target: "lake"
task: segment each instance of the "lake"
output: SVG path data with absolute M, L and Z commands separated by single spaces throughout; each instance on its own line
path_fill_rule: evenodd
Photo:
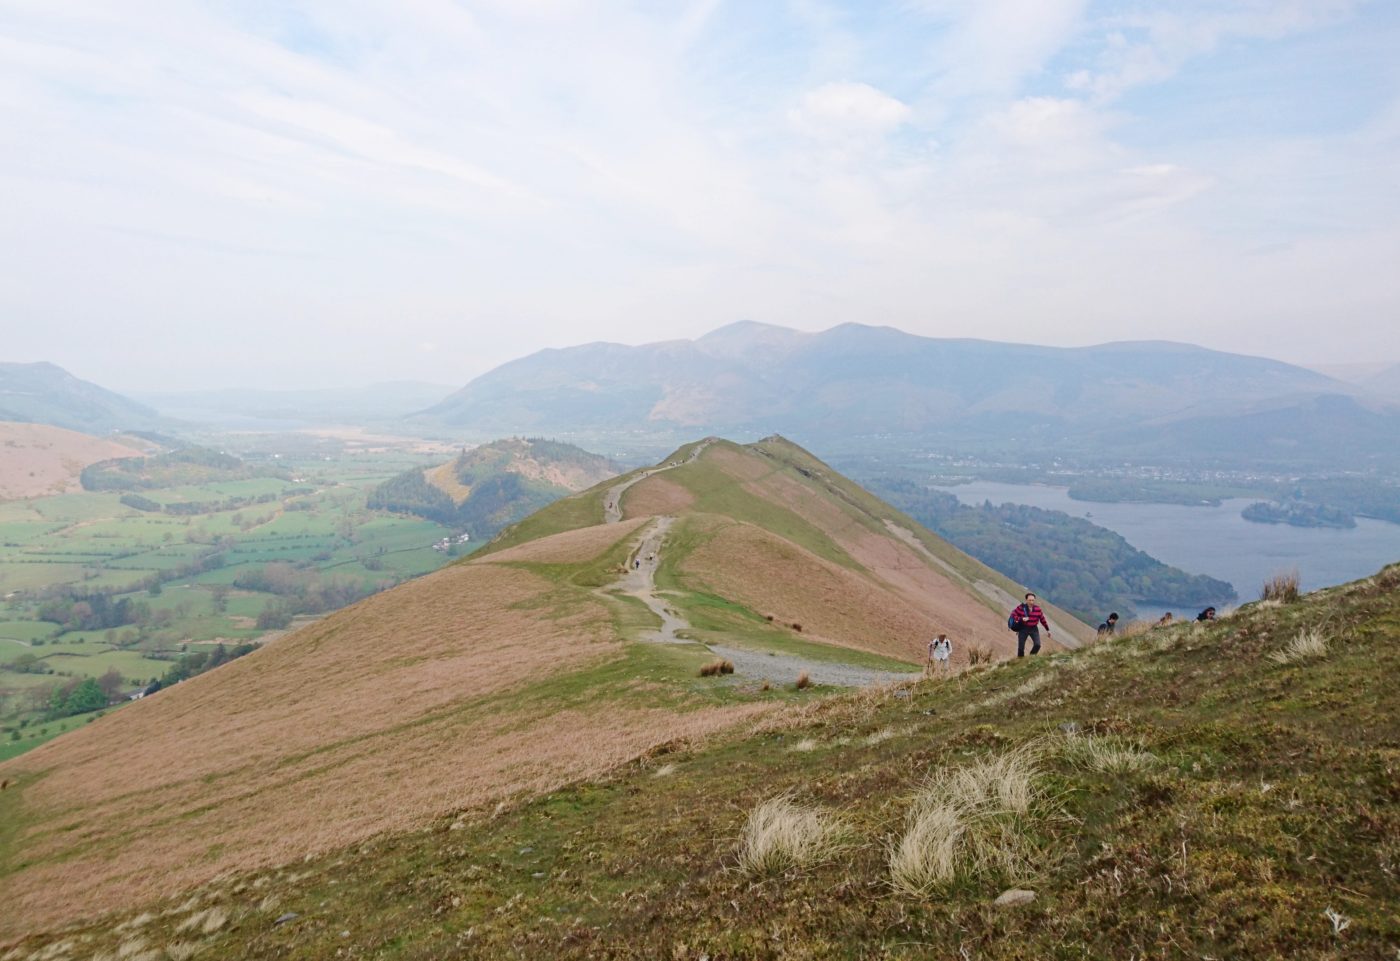
M 1129 543 L 1166 563 L 1194 574 L 1205 574 L 1231 582 L 1244 602 L 1256 598 L 1264 581 L 1275 572 L 1298 569 L 1303 589 L 1310 590 L 1369 576 L 1388 563 L 1400 562 L 1400 525 L 1358 517 L 1355 529 L 1304 528 L 1248 522 L 1239 513 L 1255 499 L 1229 499 L 1217 507 L 1126 503 L 1095 503 L 1070 499 L 1065 487 L 979 481 L 943 489 L 969 504 L 1008 502 L 1061 511 L 1088 519 L 1123 536 Z M 1159 616 L 1162 610 L 1141 606 L 1139 616 Z M 1198 612 L 1175 610 L 1177 617 Z

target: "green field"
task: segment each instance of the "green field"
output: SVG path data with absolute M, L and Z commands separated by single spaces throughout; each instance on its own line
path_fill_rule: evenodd
M 263 476 L 142 490 L 142 496 L 159 505 L 243 505 L 189 515 L 140 510 L 121 504 L 119 492 L 84 492 L 0 503 L 0 744 L 5 758 L 42 742 L 70 722 L 44 720 L 34 692 L 116 670 L 129 691 L 163 676 L 182 653 L 257 639 L 267 631 L 256 624 L 260 615 L 286 600 L 268 591 L 241 589 L 234 584 L 271 562 L 286 565 L 315 584 L 351 585 L 348 590 L 373 591 L 436 569 L 449 559 L 431 545 L 454 532 L 430 521 L 366 510 L 366 491 L 387 478 L 442 457 L 399 449 L 351 454 L 323 438 L 271 435 L 242 443 L 275 445 L 277 450 L 241 452 L 250 463 L 264 457 L 284 476 Z M 114 603 L 124 599 L 144 606 L 149 621 L 88 630 L 38 617 L 40 606 L 49 595 L 66 592 L 77 596 L 105 592 Z M 32 733 L 41 722 L 50 732 L 43 738 Z

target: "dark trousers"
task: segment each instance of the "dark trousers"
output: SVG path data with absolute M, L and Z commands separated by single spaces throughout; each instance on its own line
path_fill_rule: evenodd
M 1025 657 L 1025 643 L 1028 636 L 1033 642 L 1033 646 L 1030 652 L 1033 655 L 1038 654 L 1041 645 L 1038 626 L 1031 626 L 1017 629 L 1018 645 L 1018 657 Z

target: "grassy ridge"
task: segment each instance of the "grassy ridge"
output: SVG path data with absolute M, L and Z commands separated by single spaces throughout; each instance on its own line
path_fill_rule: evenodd
M 912 688 L 906 697 L 874 693 L 824 699 L 778 728 L 646 757 L 606 781 L 581 784 L 507 811 L 466 813 L 419 834 L 387 838 L 314 862 L 212 886 L 180 909 L 118 932 L 111 921 L 68 933 L 89 951 L 114 950 L 138 938 L 147 945 L 199 944 L 201 958 L 369 956 L 420 959 L 443 957 L 778 958 L 1393 957 L 1400 944 L 1400 690 L 1400 565 L 1368 580 L 1318 593 L 1288 606 L 1253 605 L 1214 626 L 1182 625 L 1055 657 L 1030 659 Z M 1033 745 L 1038 751 L 1043 806 L 1015 826 L 1037 859 L 1023 875 L 961 873 L 923 899 L 894 891 L 885 856 L 924 777 Z M 785 791 L 839 816 L 849 837 L 826 861 L 786 875 L 754 878 L 739 871 L 735 844 L 750 809 Z M 1097 769 L 1077 746 L 1094 736 L 1148 756 L 1139 766 Z M 1318 628 L 1329 641 L 1325 655 L 1284 664 L 1277 656 L 1302 628 Z M 1037 891 L 1033 904 L 1005 910 L 989 902 L 1013 882 Z M 224 918 L 207 933 L 187 918 L 213 908 Z

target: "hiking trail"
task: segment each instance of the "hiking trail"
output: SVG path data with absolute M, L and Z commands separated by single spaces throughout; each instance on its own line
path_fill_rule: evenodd
M 622 521 L 622 509 L 621 502 L 623 494 L 632 486 L 656 474 L 671 470 L 692 462 L 699 458 L 705 449 L 715 442 L 716 438 L 710 437 L 700 441 L 684 460 L 669 462 L 663 466 L 648 468 L 637 475 L 608 489 L 604 496 L 605 523 L 612 524 Z
M 771 654 L 742 647 L 704 642 L 681 636 L 680 632 L 690 630 L 690 624 L 679 612 L 673 609 L 655 583 L 655 574 L 660 564 L 665 537 L 677 518 L 670 516 L 658 516 L 646 530 L 637 548 L 627 559 L 627 570 L 610 590 L 638 599 L 661 620 L 660 628 L 645 632 L 641 639 L 646 642 L 676 644 L 699 644 L 718 657 L 731 661 L 735 668 L 735 677 L 781 685 L 794 682 L 805 672 L 813 683 L 836 686 L 859 687 L 911 680 L 921 676 L 918 672 L 895 672 L 785 654 Z

